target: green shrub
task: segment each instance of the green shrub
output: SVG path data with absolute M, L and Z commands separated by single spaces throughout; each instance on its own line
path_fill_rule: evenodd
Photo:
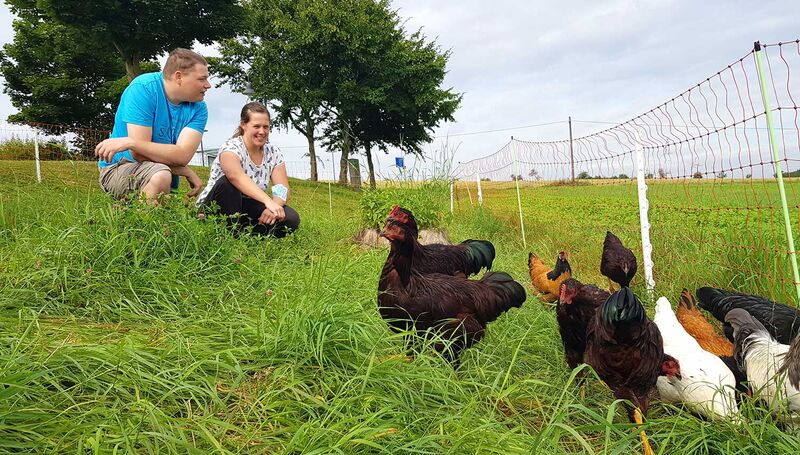
M 441 226 L 445 215 L 449 210 L 449 183 L 445 181 L 429 181 L 413 187 L 385 188 L 364 191 L 359 204 L 361 224 L 368 228 L 382 228 L 395 203 L 396 204 L 413 212 L 419 229 Z
M 21 139 L 13 138 L 4 142 L 0 143 L 0 159 L 7 160 L 33 160 L 35 157 L 35 142 L 31 139 Z M 67 146 L 63 143 L 55 141 L 48 141 L 39 143 L 39 154 L 40 160 L 46 161 L 72 159 L 74 154 L 68 150 Z

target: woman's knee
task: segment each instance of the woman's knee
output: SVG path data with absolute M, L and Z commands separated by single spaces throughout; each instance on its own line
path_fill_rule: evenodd
M 300 222 L 300 217 L 297 211 L 291 207 L 287 206 L 284 206 L 285 217 L 284 222 L 285 226 L 290 230 L 295 230 L 299 228 Z

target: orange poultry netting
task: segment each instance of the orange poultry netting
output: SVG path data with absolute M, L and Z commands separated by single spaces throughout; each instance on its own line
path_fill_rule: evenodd
M 648 190 L 650 234 L 656 291 L 676 301 L 681 289 L 710 285 L 759 294 L 786 302 L 798 301 L 789 257 L 795 250 L 788 244 L 775 165 L 782 166 L 792 230 L 800 232 L 800 122 L 797 115 L 800 98 L 800 40 L 761 46 L 764 79 L 775 133 L 777 160 L 773 157 L 755 50 L 664 103 L 636 117 L 593 134 L 572 139 L 551 142 L 512 140 L 492 155 L 462 164 L 456 169 L 456 209 L 476 204 L 479 179 L 484 206 L 519 226 L 515 185 L 520 184 L 524 228 L 529 249 L 553 252 L 563 248 L 571 251 L 577 274 L 599 280 L 598 264 L 605 230 L 611 230 L 637 251 L 641 267 L 633 286 L 645 286 L 637 188 L 637 146 L 643 151 L 642 171 Z

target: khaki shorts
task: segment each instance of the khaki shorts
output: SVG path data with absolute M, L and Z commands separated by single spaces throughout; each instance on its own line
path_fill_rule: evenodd
M 106 192 L 119 200 L 132 192 L 141 190 L 157 172 L 164 171 L 170 172 L 170 168 L 164 164 L 146 161 L 142 162 L 133 162 L 126 159 L 122 159 L 117 163 L 100 170 L 99 181 L 101 188 Z

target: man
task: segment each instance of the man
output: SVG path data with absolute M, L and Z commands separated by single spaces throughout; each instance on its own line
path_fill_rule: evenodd
M 189 196 L 195 196 L 202 188 L 202 181 L 187 165 L 201 141 L 208 117 L 207 107 L 203 100 L 206 91 L 211 88 L 207 62 L 202 56 L 190 50 L 179 48 L 171 52 L 162 72 L 146 73 L 135 78 L 123 92 L 117 112 L 111 137 L 99 143 L 94 151 L 100 160 L 100 184 L 104 191 L 119 199 L 135 191 L 141 192 L 150 200 L 155 200 L 160 195 L 169 193 L 173 174 L 186 177 L 191 189 Z

